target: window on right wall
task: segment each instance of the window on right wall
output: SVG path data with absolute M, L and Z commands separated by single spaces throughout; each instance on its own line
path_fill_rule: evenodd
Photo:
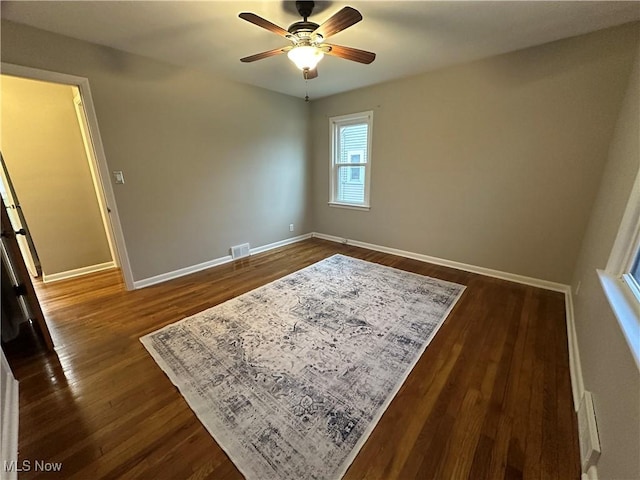
M 637 176 L 614 243 L 610 257 L 604 270 L 598 270 L 598 274 L 606 296 L 619 323 L 639 369 L 640 367 L 640 171 Z
M 369 210 L 371 167 L 371 138 L 373 115 L 372 111 L 358 113 L 330 118 L 331 146 L 330 181 L 330 194 L 329 205 L 334 206 Z
M 623 271 L 622 278 L 625 282 L 638 303 L 640 303 L 640 246 L 635 245 L 635 252 L 632 261 L 628 264 L 630 268 L 624 269 L 627 271 Z M 636 232 L 636 237 L 640 235 Z M 636 238 L 636 244 L 639 240 Z

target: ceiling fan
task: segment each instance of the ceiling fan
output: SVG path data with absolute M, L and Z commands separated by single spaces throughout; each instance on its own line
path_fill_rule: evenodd
M 290 25 L 286 30 L 253 13 L 244 12 L 239 14 L 240 18 L 286 38 L 293 44 L 242 58 L 241 62 L 252 62 L 287 52 L 289 57 L 303 73 L 305 80 L 318 77 L 317 64 L 326 54 L 365 64 L 369 64 L 374 61 L 376 55 L 370 52 L 349 47 L 324 43 L 325 39 L 361 21 L 363 17 L 358 11 L 351 7 L 346 6 L 320 25 L 307 20 L 314 8 L 315 1 L 296 1 L 296 9 L 303 19 Z

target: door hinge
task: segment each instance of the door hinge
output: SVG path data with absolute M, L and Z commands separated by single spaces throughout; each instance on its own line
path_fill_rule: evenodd
M 26 287 L 24 283 L 21 283 L 12 287 L 17 297 L 18 296 L 26 296 L 28 292 Z

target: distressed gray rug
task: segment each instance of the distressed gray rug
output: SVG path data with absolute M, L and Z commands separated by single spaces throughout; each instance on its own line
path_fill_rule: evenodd
M 334 479 L 342 477 L 391 401 L 466 287 L 340 255 L 333 256 L 231 300 L 142 337 L 141 341 L 182 394 L 200 420 L 247 479 Z

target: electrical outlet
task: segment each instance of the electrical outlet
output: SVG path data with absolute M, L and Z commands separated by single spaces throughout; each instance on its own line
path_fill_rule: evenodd
M 123 184 L 125 183 L 123 173 L 122 171 L 113 171 L 113 173 L 114 179 L 116 184 Z
M 292 232 L 294 231 L 294 225 L 293 223 L 289 225 L 289 231 Z

